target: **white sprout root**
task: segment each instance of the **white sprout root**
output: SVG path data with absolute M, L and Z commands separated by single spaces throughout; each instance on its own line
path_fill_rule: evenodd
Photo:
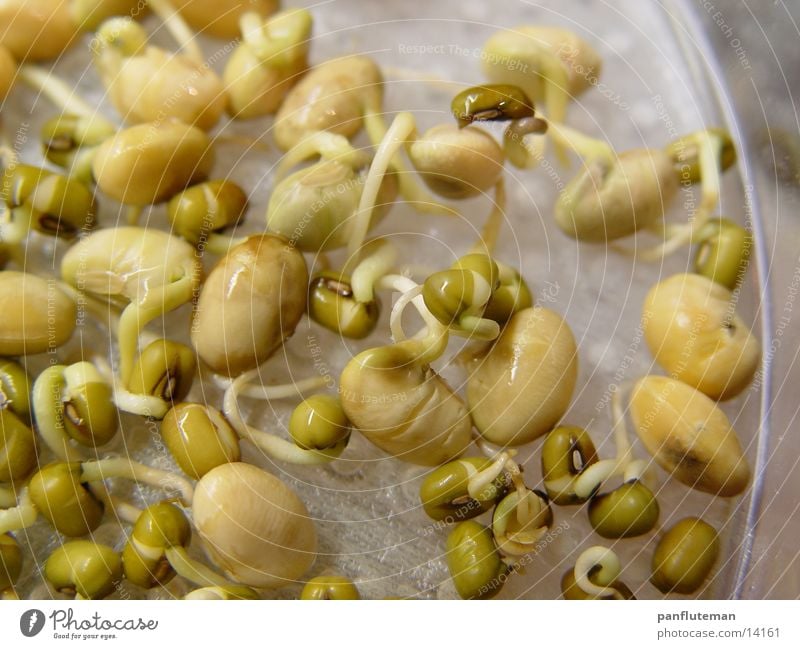
M 62 109 L 64 113 L 92 119 L 98 123 L 115 129 L 114 125 L 98 114 L 96 107 L 92 107 L 76 94 L 75 88 L 58 79 L 47 72 L 35 66 L 28 64 L 24 64 L 18 67 L 18 75 L 19 79 L 48 98 L 53 104 Z
M 382 277 L 378 283 L 379 288 L 395 291 L 402 294 L 394 304 L 390 318 L 390 330 L 394 342 L 399 342 L 407 338 L 402 327 L 402 316 L 405 308 L 408 304 L 412 303 L 425 323 L 426 333 L 440 335 L 443 326 L 428 309 L 421 294 L 422 286 L 405 276 L 392 274 Z
M 131 503 L 111 493 L 104 483 L 100 482 L 89 483 L 88 488 L 96 498 L 103 502 L 106 511 L 111 511 L 119 524 L 127 523 L 134 525 L 143 511 Z
M 171 404 L 156 396 L 135 394 L 124 388 L 117 382 L 114 383 L 114 403 L 122 411 L 141 416 L 158 420 L 162 419 L 170 409 Z
M 318 156 L 326 160 L 335 160 L 356 169 L 366 166 L 369 161 L 369 156 L 365 152 L 355 149 L 347 138 L 341 135 L 325 131 L 315 131 L 305 137 L 288 151 L 282 158 L 275 169 L 274 184 L 284 179 L 295 166 L 313 157 Z
M 529 489 L 524 482 L 521 468 L 513 459 L 517 450 L 509 449 L 494 455 L 491 464 L 480 472 L 472 465 L 466 462 L 462 463 L 468 474 L 467 490 L 470 497 L 479 500 L 487 486 L 504 474 L 510 479 L 517 494 L 517 500 L 514 515 L 518 532 L 503 533 L 495 539 L 503 555 L 522 556 L 529 553 L 539 539 L 548 530 L 547 525 L 531 530 L 526 529 L 542 512 L 547 505 L 539 495 Z M 515 568 L 515 561 L 507 557 L 506 564 Z
M 186 479 L 176 474 L 139 463 L 127 458 L 120 457 L 86 461 L 81 464 L 82 473 L 80 482 L 87 483 L 97 482 L 110 478 L 125 478 L 177 493 L 182 503 L 188 506 L 192 504 L 193 492 L 192 484 Z
M 217 586 L 224 587 L 239 586 L 239 585 L 223 577 L 204 564 L 191 558 L 188 553 L 185 547 L 175 546 L 165 549 L 165 555 L 170 565 L 175 571 L 177 575 L 198 586 L 205 587 L 210 587 Z
M 64 374 L 65 366 L 57 365 L 46 368 L 35 381 L 32 390 L 32 406 L 37 430 L 45 444 L 59 460 L 67 462 L 80 461 L 85 459 L 83 454 L 71 444 L 71 440 L 66 432 L 64 421 L 64 409 L 62 401 L 62 394 L 65 384 Z
M 182 277 L 166 285 L 150 288 L 141 302 L 128 304 L 123 311 L 119 321 L 118 340 L 120 359 L 120 380 L 123 385 L 127 385 L 130 378 L 138 349 L 139 335 L 148 323 L 168 312 L 188 302 L 192 299 L 194 280 L 191 272 L 186 272 Z
M 249 237 L 245 236 L 236 237 L 236 236 L 213 232 L 208 235 L 203 250 L 218 256 L 224 256 L 228 254 L 231 249 L 246 242 Z
M 172 405 L 157 396 L 136 394 L 129 391 L 113 371 L 106 357 L 95 354 L 92 360 L 95 367 L 113 387 L 115 405 L 122 411 L 137 415 L 158 419 L 162 419 Z M 70 285 L 63 282 L 58 282 L 58 287 L 99 320 L 105 323 L 110 333 L 120 341 L 121 316 L 118 310 L 109 302 L 103 302 L 88 294 L 79 291 Z M 156 340 L 156 336 L 141 329 L 135 336 L 133 348 L 134 357 L 141 342 L 144 346 Z M 127 328 L 135 327 L 129 312 Z M 58 453 L 49 443 L 57 441 L 51 434 L 51 441 L 45 440 L 51 449 Z M 130 332 L 123 335 L 130 337 Z M 51 432 L 47 429 L 44 433 Z
M 20 495 L 19 501 L 16 506 L 0 510 L 0 535 L 13 531 L 20 530 L 27 528 L 34 524 L 38 518 L 38 511 L 30 498 L 27 488 L 25 488 Z
M 701 174 L 701 197 L 699 206 L 688 223 L 678 225 L 660 224 L 661 235 L 666 237 L 662 243 L 652 247 L 634 251 L 623 249 L 625 253 L 643 261 L 658 261 L 674 253 L 686 245 L 699 242 L 706 233 L 706 226 L 718 204 L 720 191 L 720 174 L 719 161 L 723 144 L 719 137 L 707 132 L 699 133 L 699 159 Z
M 500 334 L 500 325 L 495 321 L 475 315 L 463 315 L 460 321 L 460 327 L 452 329 L 453 333 L 471 340 L 478 340 L 491 341 L 496 339 Z
M 554 122 L 561 123 L 565 122 L 568 102 L 570 97 L 567 91 L 568 82 L 567 73 L 564 64 L 558 55 L 545 48 L 541 53 L 541 61 L 543 65 L 543 78 L 545 82 L 545 101 L 548 118 Z M 570 146 L 558 138 L 554 138 L 554 147 L 556 155 L 563 166 L 568 167 L 569 161 L 566 150 Z
M 384 239 L 378 239 L 366 245 L 361 260 L 351 274 L 351 287 L 354 299 L 358 302 L 363 303 L 371 302 L 374 298 L 375 284 L 394 267 L 398 254 L 396 248 Z
M 111 367 L 106 358 L 96 355 L 93 359 L 94 366 L 113 387 L 113 399 L 116 407 L 122 411 L 141 416 L 154 419 L 162 419 L 171 407 L 170 403 L 156 396 L 136 394 L 126 389 L 114 375 Z M 143 335 L 143 337 L 156 339 L 150 335 Z
M 647 465 L 644 460 L 635 460 L 625 421 L 625 415 L 622 403 L 622 394 L 625 390 L 618 390 L 613 395 L 611 404 L 616 455 L 613 459 L 601 460 L 589 466 L 575 479 L 574 490 L 577 496 L 583 499 L 590 497 L 604 482 L 614 477 L 622 476 L 625 482 L 641 478 Z
M 272 433 L 265 432 L 247 424 L 242 417 L 238 401 L 239 395 L 265 400 L 288 398 L 302 392 L 323 387 L 329 381 L 324 377 L 315 377 L 285 385 L 275 386 L 248 383 L 258 376 L 259 368 L 242 374 L 231 382 L 225 391 L 223 401 L 223 413 L 241 439 L 249 441 L 273 459 L 293 464 L 316 465 L 329 462 L 338 458 L 342 449 L 322 450 L 306 450 Z
M 409 113 L 405 112 L 397 115 L 381 141 L 367 175 L 355 218 L 348 247 L 348 253 L 351 258 L 355 257 L 361 248 L 371 225 L 372 215 L 384 176 L 389 169 L 393 158 L 415 131 L 415 124 L 413 116 Z
M 521 131 L 518 124 L 512 123 L 503 133 L 503 150 L 510 163 L 520 169 L 529 169 L 541 163 L 545 156 L 547 138 L 541 136 L 547 131 L 547 122 L 537 117 L 535 124 L 537 128 L 526 132 Z
M 524 487 L 517 491 L 517 501 L 514 513 L 516 531 L 505 529 L 501 534 L 495 529 L 495 539 L 499 548 L 503 554 L 517 557 L 526 555 L 535 550 L 536 544 L 549 529 L 547 524 L 543 522 L 538 527 L 531 527 L 546 509 L 547 505 L 537 493 Z
M 407 203 L 412 204 L 416 211 L 435 215 L 455 217 L 460 216 L 458 211 L 436 200 L 430 193 L 426 191 L 415 177 L 414 173 L 405 163 L 398 151 L 408 144 L 414 138 L 416 131 L 415 123 L 410 113 L 402 113 L 395 118 L 392 127 L 396 123 L 398 118 L 404 115 L 411 117 L 410 128 L 401 142 L 397 142 L 389 156 L 392 169 L 396 172 L 400 195 Z M 379 145 L 379 150 L 386 140 L 391 128 L 387 129 L 385 124 L 379 113 L 373 110 L 367 110 L 364 116 L 365 127 L 372 144 Z M 405 116 L 403 120 L 408 121 Z
M 609 584 L 615 582 L 621 573 L 621 566 L 618 556 L 610 549 L 600 546 L 593 546 L 582 553 L 575 562 L 574 573 L 576 585 L 587 594 L 596 597 L 612 597 L 616 599 L 624 599 L 623 595 L 615 588 L 611 586 L 600 586 L 592 582 L 589 576 L 599 568 L 605 573 L 604 580 Z
M 499 325 L 494 321 L 475 316 L 464 316 L 461 322 L 462 328 L 448 328 L 441 324 L 428 309 L 422 296 L 423 287 L 407 277 L 399 275 L 386 275 L 379 280 L 377 287 L 396 291 L 402 293 L 393 306 L 390 316 L 390 329 L 393 341 L 396 343 L 408 339 L 402 327 L 402 318 L 405 308 L 412 303 L 425 322 L 425 329 L 416 335 L 414 339 L 427 341 L 425 356 L 434 360 L 443 354 L 442 344 L 446 347 L 448 332 L 474 339 L 493 340 L 498 336 L 500 331 Z
M 178 45 L 193 62 L 201 66 L 205 65 L 205 58 L 192 30 L 188 26 L 169 0 L 147 0 L 147 2 L 153 10 L 156 15 L 160 18 Z
M 473 498 L 478 499 L 485 488 L 499 477 L 506 471 L 512 478 L 520 473 L 519 466 L 511 459 L 517 454 L 514 449 L 499 453 L 488 467 L 479 472 L 472 464 L 464 463 L 468 476 L 467 490 L 469 495 Z
M 555 142 L 577 154 L 587 162 L 598 159 L 602 159 L 611 164 L 616 163 L 617 155 L 613 148 L 606 142 L 583 134 L 559 122 L 551 120 L 546 120 L 547 126 L 547 133 Z
M 481 234 L 470 250 L 471 253 L 482 253 L 489 256 L 493 256 L 506 214 L 507 198 L 504 179 L 501 177 L 497 182 L 495 186 L 495 198 L 490 212 L 481 230 Z

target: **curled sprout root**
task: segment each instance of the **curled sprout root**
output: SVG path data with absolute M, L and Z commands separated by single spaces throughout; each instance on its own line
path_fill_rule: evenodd
M 495 510 L 492 523 L 494 537 L 500 551 L 507 556 L 523 556 L 536 549 L 536 544 L 547 532 L 552 522 L 552 512 L 546 500 L 538 493 L 529 489 L 519 479 L 515 481 L 516 488 L 498 504 Z
M 552 524 L 552 513 L 546 500 L 539 494 L 531 490 L 524 484 L 521 468 L 513 459 L 517 452 L 513 449 L 498 453 L 484 470 L 478 471 L 472 464 L 463 463 L 468 472 L 467 491 L 471 498 L 478 500 L 490 485 L 497 483 L 498 479 L 513 486 L 511 492 L 499 501 L 493 514 L 492 531 L 496 543 L 501 553 L 507 556 L 522 556 L 534 549 L 536 543 Z
M 40 374 L 33 387 L 33 411 L 39 433 L 52 452 L 62 461 L 78 461 L 84 456 L 69 443 L 72 439 L 85 446 L 96 447 L 109 442 L 116 432 L 118 424 L 117 415 L 111 403 L 112 389 L 92 363 L 80 362 L 67 367 L 59 365 L 49 367 Z
M 315 377 L 280 386 L 269 386 L 261 384 L 250 384 L 259 374 L 259 367 L 242 374 L 232 381 L 225 391 L 223 401 L 223 414 L 240 437 L 249 441 L 273 459 L 293 464 L 314 465 L 326 463 L 338 458 L 344 447 L 338 444 L 334 449 L 306 450 L 272 433 L 260 430 L 246 423 L 242 416 L 238 401 L 239 395 L 264 400 L 287 398 L 302 392 L 323 387 L 327 382 L 326 377 Z
M 399 275 L 387 275 L 379 281 L 380 288 L 397 291 L 402 294 L 395 303 L 390 316 L 390 330 L 395 343 L 406 341 L 416 347 L 420 362 L 430 363 L 439 358 L 444 352 L 449 339 L 448 330 L 429 310 L 426 305 L 422 293 L 423 287 L 409 278 Z M 402 320 L 403 310 L 412 303 L 426 324 L 412 339 L 408 339 L 402 327 Z
M 470 491 L 470 481 L 475 482 L 475 476 L 485 470 L 494 471 L 494 463 L 490 458 L 476 457 L 462 457 L 437 468 L 427 475 L 420 488 L 420 498 L 426 513 L 431 519 L 440 521 L 463 520 L 478 516 L 492 508 L 508 491 L 511 481 L 508 472 L 502 471 L 495 480 L 482 489 Z
M 363 338 L 373 331 L 380 315 L 380 304 L 375 294 L 376 286 L 383 277 L 394 267 L 397 257 L 397 250 L 385 239 L 376 239 L 365 246 L 351 276 L 347 275 L 347 264 L 341 273 L 325 271 L 316 275 L 312 280 L 309 292 L 308 313 L 310 318 L 329 329 L 349 338 Z
M 115 381 L 115 397 L 120 407 L 131 412 L 157 417 L 165 414 L 169 406 L 161 397 L 146 395 L 130 395 L 129 389 L 139 346 L 139 337 L 148 323 L 192 300 L 201 275 L 201 269 L 193 247 L 183 240 L 158 230 L 132 227 L 121 227 L 98 230 L 72 247 L 64 257 L 61 268 L 62 276 L 67 283 L 89 293 L 110 300 L 123 300 L 127 302 L 119 319 L 117 334 L 119 353 L 119 373 Z
M 523 169 L 531 168 L 544 157 L 546 138 L 528 138 L 529 135 L 544 135 L 547 131 L 548 123 L 543 119 L 536 117 L 531 117 L 513 121 L 505 130 L 503 136 L 503 150 L 510 162 L 518 168 Z
M 472 464 L 463 463 L 468 474 L 467 489 L 468 494 L 473 498 L 478 500 L 484 492 L 487 487 L 494 482 L 504 474 L 507 474 L 512 480 L 521 473 L 519 467 L 512 459 L 516 454 L 516 450 L 502 451 L 494 458 L 489 466 L 479 472 Z
M 600 460 L 586 467 L 574 480 L 574 492 L 578 498 L 587 499 L 607 480 L 616 476 L 621 476 L 624 482 L 639 480 L 643 475 L 647 466 L 647 462 L 643 460 L 636 460 L 633 456 L 633 451 L 625 424 L 621 393 L 618 391 L 613 395 L 611 404 L 613 421 L 613 430 L 617 456 L 613 459 Z
M 423 287 L 423 297 L 426 306 L 439 322 L 447 326 L 452 333 L 471 339 L 492 340 L 499 336 L 500 330 L 498 323 L 484 316 L 484 312 L 500 282 L 498 267 L 492 258 L 485 254 L 473 253 L 460 258 L 449 269 L 432 274 L 425 281 Z
M 610 549 L 600 546 L 593 546 L 582 553 L 575 562 L 574 573 L 576 585 L 588 595 L 599 598 L 610 597 L 617 599 L 625 599 L 624 595 L 614 585 L 621 573 L 621 566 L 618 556 Z
M 316 131 L 306 136 L 283 156 L 277 166 L 274 177 L 276 183 L 288 176 L 290 169 L 310 158 L 317 156 L 324 160 L 334 160 L 354 168 L 360 168 L 369 163 L 369 156 L 364 152 L 356 149 L 352 146 L 347 138 L 342 135 L 325 131 Z
M 394 304 L 390 324 L 395 342 L 405 338 L 400 322 L 403 311 L 409 303 L 414 303 L 431 331 L 436 331 L 443 326 L 451 333 L 472 339 L 493 340 L 500 334 L 500 323 L 505 322 L 518 310 L 530 306 L 532 299 L 529 291 L 521 277 L 514 269 L 496 262 L 491 258 L 505 215 L 505 193 L 503 180 L 496 183 L 496 198 L 478 241 L 473 245 L 471 253 L 459 259 L 448 269 L 431 274 L 421 287 L 409 279 L 392 276 L 381 284 L 385 287 L 400 291 L 403 295 Z M 434 319 L 439 327 L 431 328 Z
M 354 300 L 359 303 L 365 304 L 375 301 L 375 287 L 382 277 L 386 276 L 394 266 L 397 259 L 397 249 L 384 239 L 378 239 L 371 242 L 364 247 L 361 259 L 353 271 L 351 277 L 351 286 Z
M 120 376 L 123 383 L 127 383 L 130 379 L 138 345 L 138 336 L 147 324 L 164 314 L 186 303 L 191 300 L 192 289 L 196 281 L 192 269 L 164 285 L 146 293 L 138 303 L 131 303 L 124 310 L 120 318 L 119 335 L 120 361 Z
M 39 513 L 38 510 L 32 501 L 28 489 L 26 487 L 21 491 L 18 503 L 15 506 L 0 510 L 0 535 L 5 534 L 12 531 L 25 529 L 33 525 L 38 518 Z
M 122 411 L 154 419 L 162 419 L 170 407 L 170 403 L 158 396 L 146 394 L 139 394 L 132 392 L 114 375 L 113 370 L 108 362 L 104 357 L 96 356 L 93 360 L 96 367 L 108 382 L 112 383 L 114 404 Z M 118 320 L 112 324 L 112 328 L 118 328 Z

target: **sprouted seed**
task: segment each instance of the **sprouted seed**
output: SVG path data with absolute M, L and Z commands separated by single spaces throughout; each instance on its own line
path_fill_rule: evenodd
M 485 599 L 498 595 L 508 580 L 553 558 L 546 548 L 564 506 L 580 508 L 595 536 L 615 542 L 572 553 L 558 570 L 564 599 L 633 599 L 633 576 L 615 552 L 619 538 L 647 552 L 650 584 L 663 593 L 695 594 L 711 582 L 722 544 L 714 527 L 691 516 L 660 532 L 658 522 L 674 518 L 653 477 L 661 471 L 665 490 L 676 480 L 713 498 L 739 496 L 749 485 L 750 468 L 738 435 L 717 402 L 738 396 L 754 381 L 761 362 L 760 343 L 735 308 L 754 243 L 747 227 L 717 214 L 721 174 L 737 162 L 732 136 L 718 127 L 625 151 L 567 124 L 569 102 L 596 84 L 603 62 L 590 41 L 565 29 L 531 25 L 500 31 L 485 41 L 481 58 L 487 82 L 456 88 L 444 121 L 418 133 L 418 114 L 384 105 L 384 72 L 374 59 L 359 54 L 315 60 L 310 9 L 280 9 L 277 1 L 148 0 L 147 4 L 175 43 L 174 50 L 158 47 L 137 19 L 145 8 L 127 0 L 1 3 L 0 101 L 23 81 L 58 107 L 40 131 L 44 159 L 65 171 L 55 174 L 0 132 L 0 598 L 25 596 L 30 566 L 19 541 L 43 520 L 64 542 L 46 556 L 32 557 L 49 592 L 78 599 L 104 599 L 127 582 L 155 596 L 163 588 L 191 600 L 257 599 L 283 587 L 301 599 L 358 600 L 372 588 L 371 576 L 341 565 L 312 570 L 318 551 L 332 557 L 330 538 L 318 539 L 317 518 L 340 493 L 320 487 L 307 508 L 283 474 L 294 464 L 311 483 L 315 472 L 341 473 L 353 458 L 358 472 L 391 471 L 396 459 L 417 465 L 418 503 L 406 516 L 432 519 L 425 531 L 440 539 L 439 562 L 461 599 Z M 555 307 L 535 302 L 530 279 L 505 259 L 499 243 L 513 214 L 505 200 L 509 161 L 522 182 L 547 160 L 547 142 L 565 168 L 574 153 L 582 167 L 561 185 L 552 210 L 558 238 L 616 249 L 619 240 L 636 234 L 636 247 L 618 250 L 621 261 L 659 260 L 689 245 L 694 272 L 668 277 L 651 288 L 642 309 L 641 334 L 665 376 L 647 375 L 615 387 L 608 397 L 613 455 L 592 441 L 601 419 L 572 425 L 587 391 L 578 358 L 594 373 L 596 362 Z M 487 204 L 475 242 L 456 251 L 448 232 L 474 226 L 453 219 L 434 235 L 454 252 L 423 266 L 393 239 L 402 229 L 385 216 L 402 201 L 436 225 L 429 214 L 471 217 L 470 199 Z M 59 55 L 85 30 L 96 31 L 91 54 L 108 102 L 130 126 L 120 126 L 75 93 L 74 82 L 33 64 Z M 284 154 L 257 189 L 215 164 L 215 138 L 273 141 Z M 133 414 L 151 432 L 144 461 L 127 430 Z M 299 379 L 293 366 L 304 340 L 319 371 Z M 698 195 L 697 209 L 681 223 L 675 198 L 681 187 Z M 198 33 L 235 40 L 207 59 Z M 338 367 L 326 365 L 334 337 L 347 344 L 348 360 Z M 268 205 L 260 229 L 243 222 L 250 201 Z M 121 534 L 114 548 L 87 536 L 108 524 Z M 107 198 L 126 207 L 128 225 L 111 227 Z M 364 440 L 391 457 L 362 463 Z M 265 130 L 245 119 L 275 115 Z M 102 352 L 94 330 L 104 330 L 111 344 Z M 217 132 L 234 122 L 243 135 Z M 169 465 L 152 461 L 156 444 Z M 218 257 L 204 273 L 205 253 Z M 254 465 L 254 451 L 271 472 Z M 46 273 L 60 263 L 60 279 Z
M 83 446 L 92 448 L 105 445 L 114 437 L 118 427 L 118 414 L 113 402 L 113 388 L 92 364 L 85 362 L 80 362 L 69 366 L 54 365 L 43 371 L 34 382 L 32 397 L 34 416 L 38 430 L 45 443 L 58 458 L 64 461 L 74 461 L 82 459 L 82 455 L 70 442 L 74 441 Z
M 700 491 L 728 497 L 738 495 L 746 488 L 750 478 L 750 470 L 736 432 L 727 417 L 713 400 L 690 386 L 670 378 L 650 375 L 641 379 L 635 384 L 630 396 L 630 409 L 637 435 L 659 465 L 681 482 Z
M 272 588 L 299 579 L 310 569 L 316 558 L 317 538 L 314 524 L 304 504 L 292 490 L 276 477 L 250 464 L 238 463 L 226 463 L 210 471 L 198 483 L 192 504 L 194 526 L 205 542 L 212 560 L 231 578 L 239 583 L 256 588 Z
M 148 44 L 146 31 L 129 17 L 117 17 L 104 22 L 99 28 L 95 36 L 93 51 L 95 63 L 109 99 L 123 118 L 130 123 L 147 123 L 173 118 L 206 131 L 216 124 L 226 107 L 227 97 L 222 80 L 206 64 L 202 56 L 199 60 L 188 54 L 173 53 Z
M 277 112 L 274 128 L 276 143 L 287 152 L 307 136 L 319 131 L 337 133 L 349 138 L 357 134 L 362 127 L 365 114 L 379 111 L 382 100 L 382 75 L 376 63 L 367 57 L 357 56 L 331 60 L 313 68 L 290 90 Z
M 301 78 L 308 66 L 308 54 L 312 25 L 312 15 L 304 9 L 291 9 L 276 14 L 265 20 L 255 12 L 244 13 L 240 19 L 242 41 L 227 61 L 223 77 L 228 100 L 228 112 L 237 119 L 247 119 L 276 113 L 289 91 Z
M 642 309 L 642 327 L 648 347 L 658 363 L 673 377 L 696 388 L 716 400 L 730 399 L 742 392 L 751 382 L 759 366 L 761 358 L 760 344 L 740 316 L 736 315 L 734 297 L 726 288 L 701 275 L 691 274 L 678 274 L 661 281 L 649 291 Z
M 54 291 L 47 280 L 33 274 L 9 270 L 0 271 L 0 309 L 4 315 L 0 322 L 0 356 L 22 356 L 41 353 L 47 350 L 61 346 L 70 339 L 74 331 L 77 307 L 71 296 L 56 287 Z M 49 316 L 48 312 L 55 315 L 53 328 L 48 325 Z
M 163 416 L 170 405 L 159 395 L 132 394 L 128 389 L 133 373 L 139 345 L 139 335 L 148 323 L 192 300 L 201 278 L 201 269 L 193 247 L 186 242 L 167 233 L 151 228 L 121 227 L 99 230 L 85 238 L 71 248 L 62 260 L 61 273 L 65 282 L 82 292 L 125 306 L 119 318 L 117 337 L 120 349 L 119 373 L 115 381 L 115 396 L 118 406 L 126 410 L 159 418 Z
M 257 367 L 269 358 L 288 337 L 292 335 L 305 310 L 308 275 L 306 263 L 301 253 L 282 237 L 268 234 L 249 238 L 229 251 L 211 271 L 204 284 L 197 303 L 192 330 L 192 339 L 200 359 L 215 372 L 229 376 L 236 376 Z M 255 322 L 260 323 L 257 329 L 251 325 Z
M 70 14 L 70 3 L 62 0 L 6 0 L 0 4 L 0 24 L 4 25 L 0 39 L 0 47 L 6 48 L 17 61 L 44 61 L 55 58 L 73 43 L 78 32 Z
M 578 354 L 574 337 L 568 324 L 556 312 L 540 307 L 534 307 L 517 312 L 490 348 L 475 357 L 467 385 L 467 396 L 473 421 L 483 438 L 492 443 L 503 446 L 524 444 L 544 435 L 554 428 L 565 413 L 571 401 L 577 380 Z

